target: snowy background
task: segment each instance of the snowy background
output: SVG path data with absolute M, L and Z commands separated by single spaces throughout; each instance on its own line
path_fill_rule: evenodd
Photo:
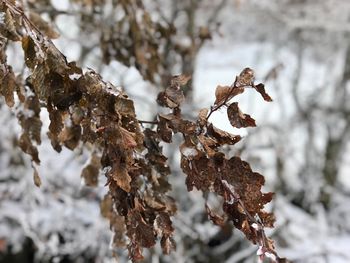
M 275 101 L 266 104 L 257 93 L 249 91 L 238 99 L 242 110 L 255 118 L 259 128 L 242 131 L 232 128 L 224 112 L 216 112 L 210 120 L 220 128 L 245 137 L 231 154 L 238 153 L 266 178 L 266 191 L 273 191 L 277 194 L 270 208 L 277 215 L 276 228 L 267 233 L 276 241 L 278 253 L 295 262 L 350 262 L 350 181 L 349 177 L 350 165 L 349 150 L 350 122 L 350 3 L 346 0 L 283 0 L 227 1 L 218 19 L 221 23 L 220 30 L 199 51 L 195 64 L 193 101 L 188 106 L 195 116 L 199 109 L 213 105 L 216 85 L 229 85 L 244 67 L 255 69 L 257 81 L 265 83 L 268 92 Z M 126 251 L 112 249 L 110 242 L 112 235 L 107 221 L 100 215 L 99 204 L 106 191 L 103 175 L 97 188 L 86 187 L 80 176 L 81 169 L 88 163 L 88 155 L 82 148 L 73 152 L 66 150 L 57 155 L 46 138 L 48 121 L 42 131 L 43 144 L 38 148 L 42 163 L 38 168 L 42 183 L 41 189 L 34 186 L 30 159 L 15 146 L 15 142 L 21 131 L 13 114 L 0 99 L 0 236 L 0 262 L 34 262 L 113 262 L 113 252 L 118 254 L 120 262 L 126 262 Z M 257 247 L 247 243 L 238 231 L 234 231 L 217 246 L 209 246 L 211 241 L 222 234 L 219 228 L 205 220 L 203 196 L 198 192 L 187 193 L 178 162 L 179 157 L 172 146 L 165 148 L 174 168 L 170 180 L 174 186 L 172 196 L 180 203 L 178 213 L 173 220 L 176 228 L 177 251 L 170 256 L 162 257 L 158 247 L 149 252 L 148 262 L 212 262 L 208 259 L 218 257 L 219 262 L 257 262 L 256 253 Z M 84 61 L 83 68 L 93 68 L 100 72 L 106 80 L 124 87 L 135 103 L 139 119 L 148 120 L 157 112 L 154 101 L 159 91 L 149 83 L 144 81 L 135 68 L 127 68 L 115 61 L 108 65 L 100 65 L 101 55 L 97 47 Z M 70 60 L 79 60 L 81 53 L 80 43 L 74 40 L 79 32 L 74 17 L 62 15 L 56 17 L 56 25 L 62 37 L 54 42 Z M 56 0 L 51 3 L 59 10 L 67 10 L 71 8 L 67 1 Z M 19 48 L 14 47 L 7 56 L 16 64 Z M 47 119 L 47 114 L 43 110 L 42 117 Z M 170 2 L 164 0 L 164 7 Z M 15 258 L 9 259 L 9 253 Z M 188 243 L 193 244 L 189 250 Z M 199 24 L 202 18 L 198 15 Z

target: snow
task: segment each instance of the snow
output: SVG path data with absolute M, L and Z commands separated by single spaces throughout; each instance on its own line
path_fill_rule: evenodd
M 181 152 L 187 159 L 191 159 L 197 155 L 198 153 L 198 152 L 195 148 L 187 147 L 183 147 L 182 149 L 181 147 Z

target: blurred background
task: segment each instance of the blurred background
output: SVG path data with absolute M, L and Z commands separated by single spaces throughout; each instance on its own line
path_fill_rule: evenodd
M 218 127 L 232 133 L 244 135 L 244 139 L 234 147 L 225 149 L 229 155 L 239 155 L 250 163 L 253 169 L 266 177 L 265 191 L 275 191 L 275 197 L 268 209 L 276 214 L 276 227 L 267 233 L 275 240 L 278 253 L 294 262 L 350 262 L 349 248 L 350 244 L 350 143 L 350 2 L 346 0 L 191 0 L 182 1 L 161 0 L 51 0 L 18 0 L 32 17 L 39 15 L 50 24 L 60 36 L 54 41 L 69 61 L 74 60 L 83 68 L 93 68 L 114 85 L 121 86 L 134 101 L 139 120 L 153 120 L 161 110 L 155 102 L 158 93 L 165 88 L 170 76 L 183 73 L 192 75 L 192 82 L 186 90 L 186 100 L 183 112 L 188 119 L 194 119 L 201 108 L 210 107 L 215 100 L 216 85 L 230 85 L 244 67 L 255 69 L 256 82 L 263 82 L 274 101 L 268 104 L 251 90 L 237 98 L 242 110 L 256 119 L 258 127 L 241 130 L 232 128 L 224 111 L 214 113 L 210 120 Z M 44 122 L 43 141 L 39 148 L 41 163 L 39 170 L 42 182 L 41 189 L 34 186 L 30 159 L 16 146 L 21 129 L 15 117 L 16 111 L 11 111 L 0 97 L 0 241 L 0 262 L 115 262 L 114 255 L 118 256 L 118 262 L 127 262 L 127 251 L 110 246 L 112 235 L 108 222 L 100 214 L 100 202 L 106 192 L 105 179 L 101 173 L 99 187 L 86 187 L 79 173 L 88 162 L 89 154 L 82 146 L 73 152 L 65 149 L 59 154 L 53 150 L 46 135 L 49 123 L 47 113 L 41 112 Z M 180 169 L 178 148 L 179 138 L 175 138 L 172 145 L 163 145 L 173 171 L 169 179 L 173 186 L 171 194 L 178 202 L 178 214 L 173 218 L 177 251 L 164 257 L 159 246 L 147 252 L 145 262 L 257 262 L 257 247 L 247 242 L 240 232 L 228 225 L 222 228 L 215 226 L 208 220 L 205 210 L 205 199 L 200 191 L 186 192 L 185 178 Z M 23 73 L 23 54 L 18 44 L 11 44 L 7 52 L 9 64 L 13 65 L 15 73 Z

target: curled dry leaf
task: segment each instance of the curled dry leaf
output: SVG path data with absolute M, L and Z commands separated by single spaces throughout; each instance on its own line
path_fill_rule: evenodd
M 228 118 L 232 126 L 236 128 L 255 127 L 256 125 L 255 121 L 254 119 L 250 117 L 250 115 L 242 113 L 239 108 L 237 102 L 234 102 L 228 107 L 227 112 Z
M 236 79 L 234 86 L 237 87 L 254 86 L 255 74 L 255 73 L 252 69 L 248 68 L 245 68 Z
M 215 138 L 218 143 L 222 145 L 224 144 L 233 145 L 240 141 L 241 140 L 241 136 L 239 135 L 234 135 L 224 131 L 220 129 L 215 127 L 213 124 L 209 124 L 207 134 L 214 138 Z
M 253 87 L 262 95 L 262 96 L 265 101 L 267 101 L 271 102 L 272 100 L 272 98 L 266 93 L 265 89 L 264 84 L 261 83 Z

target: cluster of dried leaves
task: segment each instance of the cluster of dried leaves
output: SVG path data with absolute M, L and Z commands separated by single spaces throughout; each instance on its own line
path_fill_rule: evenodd
M 133 261 L 142 260 L 142 249 L 153 247 L 159 239 L 164 253 L 168 253 L 175 248 L 171 218 L 176 212 L 175 201 L 166 193 L 171 189 L 166 177 L 171 173 L 159 142 L 171 143 L 174 133 L 181 133 L 184 141 L 180 147 L 182 171 L 187 175 L 186 184 L 190 192 L 194 187 L 206 193 L 211 192 L 223 198 L 223 215 L 216 214 L 207 206 L 208 217 L 216 224 L 223 225 L 228 219 L 255 244 L 259 244 L 262 258 L 266 256 L 277 262 L 284 262 L 276 254 L 272 241 L 265 236 L 264 227 L 272 227 L 274 222 L 273 214 L 263 211 L 264 205 L 271 201 L 273 193 L 262 193 L 261 188 L 264 184 L 264 176 L 252 171 L 249 165 L 238 157 L 227 158 L 220 150 L 221 145 L 235 145 L 242 138 L 216 128 L 208 119 L 214 111 L 227 106 L 227 114 L 232 126 L 237 128 L 255 126 L 255 120 L 248 115 L 241 112 L 236 102 L 230 103 L 231 99 L 249 87 L 257 90 L 267 102 L 272 99 L 266 94 L 263 84 L 254 85 L 254 72 L 250 69 L 246 69 L 239 75 L 232 86 L 218 86 L 216 90 L 216 101 L 210 109 L 201 109 L 196 122 L 184 119 L 181 114 L 181 103 L 185 100 L 182 88 L 190 78 L 183 75 L 174 77 L 167 88 L 159 94 L 157 102 L 170 110 L 168 114 L 159 114 L 155 129 L 143 128 L 136 117 L 133 101 L 121 90 L 109 83 L 104 82 L 98 74 L 91 70 L 84 73 L 74 62 L 68 63 L 65 57 L 48 38 L 54 37 L 52 30 L 43 19 L 29 19 L 15 1 L 5 0 L 0 3 L 0 10 L 4 17 L 0 30 L 1 36 L 0 57 L 1 61 L 0 78 L 0 91 L 9 107 L 15 106 L 15 93 L 18 100 L 18 118 L 23 130 L 19 140 L 19 145 L 23 151 L 31 156 L 34 165 L 40 163 L 37 145 L 41 143 L 40 133 L 41 129 L 40 111 L 43 106 L 49 111 L 50 124 L 48 134 L 53 148 L 60 153 L 63 145 L 72 150 L 81 145 L 89 146 L 92 151 L 90 164 L 83 169 L 82 176 L 88 186 L 97 186 L 99 172 L 102 171 L 106 177 L 109 191 L 101 205 L 102 214 L 110 220 L 110 225 L 115 234 L 113 242 L 117 246 L 126 246 Z M 6 59 L 6 48 L 9 41 L 21 41 L 24 52 L 25 63 L 30 73 L 24 81 L 21 75 L 16 76 Z M 40 178 L 34 167 L 34 179 L 36 184 L 40 186 Z M 131 19 L 128 26 L 137 26 Z M 127 5 L 127 1 L 121 1 L 121 5 Z M 124 8 L 134 8 L 133 4 Z

